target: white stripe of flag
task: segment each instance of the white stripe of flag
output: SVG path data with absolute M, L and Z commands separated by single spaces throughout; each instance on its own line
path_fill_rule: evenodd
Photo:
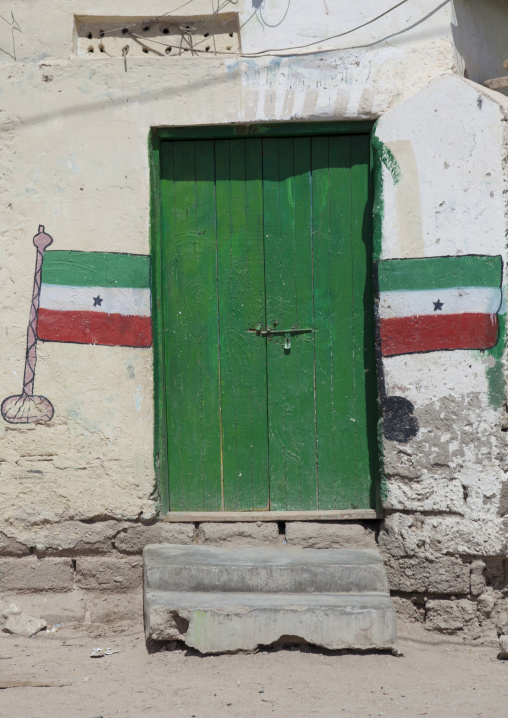
M 150 290 L 143 288 L 118 288 L 60 285 L 43 283 L 41 287 L 40 308 L 59 311 L 86 311 L 112 314 L 146 316 L 151 316 Z M 95 297 L 102 301 L 95 302 Z
M 475 313 L 496 314 L 500 310 L 502 298 L 501 289 L 492 287 L 459 287 L 446 289 L 393 291 L 381 292 L 379 310 L 381 319 L 428 315 L 459 314 Z M 442 305 L 441 309 L 436 309 L 434 304 L 439 301 Z

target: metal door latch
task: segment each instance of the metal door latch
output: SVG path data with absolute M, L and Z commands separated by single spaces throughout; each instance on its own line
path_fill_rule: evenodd
M 274 321 L 274 328 L 261 329 L 262 324 L 257 324 L 255 328 L 249 328 L 248 331 L 264 338 L 270 339 L 275 336 L 279 336 L 284 337 L 284 350 L 288 352 L 291 348 L 291 337 L 295 335 L 306 333 L 311 333 L 313 330 L 309 328 L 302 328 L 295 326 L 288 330 L 278 329 L 275 328 L 276 324 Z

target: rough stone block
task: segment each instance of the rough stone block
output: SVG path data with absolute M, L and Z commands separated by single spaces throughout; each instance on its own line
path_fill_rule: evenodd
M 121 552 L 129 554 L 141 554 L 145 545 L 163 543 L 188 545 L 194 543 L 194 525 L 185 523 L 171 523 L 160 522 L 155 524 L 147 526 L 139 525 L 133 526 L 119 533 L 114 542 L 115 548 Z
M 413 556 L 424 551 L 427 544 L 425 537 L 416 529 L 415 522 L 420 518 L 398 513 L 388 516 L 381 525 L 378 541 L 380 549 L 386 555 L 398 558 L 409 556 Z
M 387 483 L 388 494 L 383 504 L 386 509 L 412 511 L 433 511 L 462 513 L 464 509 L 463 487 L 459 480 L 434 476 L 429 476 L 418 480 L 396 477 L 388 478 Z
M 142 558 L 99 558 L 83 557 L 76 560 L 76 585 L 82 589 L 91 590 L 124 591 L 140 587 L 142 583 Z
M 67 591 L 72 589 L 74 581 L 74 573 L 71 560 L 67 558 L 46 558 L 40 559 L 31 556 L 24 558 L 0 559 L 0 592 L 31 591 Z
M 27 549 L 32 548 L 40 554 L 52 555 L 64 553 L 68 555 L 107 553 L 113 551 L 113 541 L 116 534 L 129 524 L 125 522 L 111 521 L 88 523 L 77 521 L 64 522 L 60 524 L 49 524 L 36 527 L 23 527 L 19 530 L 15 528 L 4 529 L 11 537 L 24 544 Z
M 199 543 L 217 546 L 243 547 L 278 544 L 281 540 L 278 529 L 278 524 L 274 522 L 246 522 L 216 523 L 208 522 L 199 525 L 198 534 Z
M 366 548 L 377 549 L 374 530 L 366 527 L 359 523 L 327 522 L 286 522 L 286 537 L 287 545 L 305 548 L 326 549 L 330 548 L 345 549 L 362 549 Z
M 22 636 L 29 637 L 37 633 L 47 627 L 47 622 L 40 618 L 31 616 L 18 610 L 9 613 L 6 617 L 4 629 L 7 632 Z
M 469 574 L 469 566 L 465 564 L 459 559 L 447 557 L 433 561 L 429 561 L 423 558 L 412 558 L 388 559 L 386 567 L 390 588 L 395 591 L 446 594 L 465 594 L 469 592 L 470 579 Z
M 486 585 L 484 574 L 484 570 L 486 566 L 485 562 L 481 560 L 476 560 L 471 563 L 471 573 L 470 588 L 472 596 L 478 596 L 483 593 Z
M 435 630 L 446 633 L 453 633 L 470 627 L 476 620 L 477 613 L 475 604 L 467 599 L 457 600 L 459 601 L 441 600 L 432 600 L 427 602 L 426 607 L 426 623 L 425 627 L 430 630 Z
M 501 635 L 499 637 L 500 653 L 500 657 L 504 659 L 508 659 L 508 635 Z
M 392 600 L 397 618 L 405 621 L 417 623 L 423 623 L 425 619 L 425 612 L 423 604 L 418 603 L 407 598 L 399 596 L 392 596 Z
M 505 598 L 501 598 L 496 601 L 491 614 L 493 620 L 498 634 L 508 634 L 508 600 Z
M 481 521 L 466 519 L 458 517 L 426 517 L 423 527 L 424 533 L 428 536 L 431 550 L 441 554 L 457 554 L 483 556 L 500 556 L 506 554 L 506 542 L 503 535 L 503 525 L 501 520 L 488 517 Z
M 29 550 L 27 546 L 21 543 L 15 539 L 8 536 L 4 533 L 0 531 L 0 556 L 21 556 L 29 554 Z
M 492 591 L 488 591 L 478 597 L 477 602 L 477 609 L 480 615 L 484 618 L 490 618 L 494 609 L 496 602 L 497 596 Z
M 430 517 L 418 515 L 392 514 L 382 524 L 378 541 L 383 554 L 395 557 L 412 556 L 464 555 L 471 556 L 503 556 L 506 552 L 506 541 L 503 534 L 503 520 L 490 517 L 482 521 L 453 516 Z
M 117 624 L 123 622 L 133 622 L 142 623 L 143 617 L 143 597 L 142 592 L 138 589 L 121 593 L 95 593 L 87 597 L 86 603 L 87 613 L 87 620 L 94 625 L 99 624 Z
M 65 625 L 84 622 L 86 602 L 84 593 L 78 590 L 74 590 L 64 593 L 54 593 L 50 592 L 40 593 L 33 593 L 10 595 L 6 594 L 0 595 L 0 604 L 10 604 L 13 600 L 24 613 L 42 618 L 49 624 L 57 624 L 61 623 Z

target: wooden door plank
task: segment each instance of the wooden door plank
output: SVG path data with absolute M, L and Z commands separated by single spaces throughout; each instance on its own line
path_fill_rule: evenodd
M 224 505 L 226 510 L 247 510 L 269 508 L 268 469 L 266 370 L 266 341 L 247 330 L 265 321 L 263 236 L 262 175 L 261 140 L 224 140 L 216 142 L 216 177 L 220 343 Z
M 189 301 L 198 301 L 198 320 L 199 332 L 196 336 L 201 400 L 201 482 L 196 481 L 196 488 L 202 483 L 202 498 L 190 496 L 188 501 L 196 505 L 200 500 L 204 510 L 216 510 L 222 506 L 221 481 L 220 406 L 218 312 L 217 283 L 217 252 L 215 195 L 214 144 L 212 140 L 196 142 L 196 229 L 194 290 L 189 286 Z
M 353 259 L 354 333 L 355 355 L 355 412 L 357 499 L 356 507 L 375 507 L 375 500 L 373 479 L 377 474 L 377 406 L 376 397 L 377 391 L 374 350 L 373 311 L 373 294 L 371 280 L 372 235 L 369 196 L 369 173 L 370 149 L 368 137 L 360 135 L 351 138 L 352 234 Z
M 287 510 L 305 509 L 309 510 L 318 509 L 317 484 L 315 396 L 314 397 L 314 332 L 294 336 L 291 340 L 291 352 L 283 356 L 291 361 L 295 394 L 296 412 L 294 433 L 295 441 L 295 452 L 298 456 L 298 473 L 295 482 L 290 473 L 288 477 Z M 314 329 L 313 304 L 312 233 L 311 172 L 311 139 L 306 137 L 293 139 L 294 205 L 294 249 L 293 270 L 295 302 L 294 315 L 295 319 L 294 323 L 302 328 Z
M 264 140 L 265 255 L 267 320 L 270 327 L 277 321 L 277 329 L 312 328 L 312 275 L 310 221 L 310 148 L 308 139 L 297 140 L 289 138 L 276 141 Z M 291 349 L 284 350 L 284 337 L 275 337 L 268 340 L 267 355 L 269 421 L 270 486 L 272 509 L 311 509 L 317 507 L 315 445 L 313 439 L 315 428 L 313 377 L 313 333 L 291 336 Z M 295 178 L 296 171 L 303 174 Z
M 177 338 L 179 334 L 180 315 L 178 313 L 179 294 L 177 277 L 179 273 L 177 254 L 177 244 L 175 240 L 175 211 L 174 152 L 175 142 L 163 142 L 161 150 L 161 230 L 162 284 L 161 298 L 163 318 L 163 346 L 165 381 L 166 386 L 167 450 L 169 490 L 169 505 L 172 510 L 183 509 L 183 495 L 181 437 L 182 431 L 180 405 L 181 401 L 180 374 L 181 361 Z
M 266 138 L 263 142 L 263 190 L 266 310 L 266 326 L 276 319 L 282 320 L 273 313 L 273 309 L 280 309 L 274 291 L 280 286 L 282 266 L 279 241 L 280 231 L 279 202 L 280 189 L 279 182 L 279 140 Z M 280 376 L 280 361 L 278 369 L 279 383 L 278 387 L 272 380 L 272 371 L 276 373 L 275 361 L 272 362 L 273 346 L 271 342 L 269 347 L 267 343 L 267 373 L 269 401 L 268 429 L 270 485 L 270 506 L 272 510 L 285 509 L 287 504 L 286 497 L 286 461 L 283 438 L 283 409 L 281 405 L 283 398 L 284 375 Z
M 334 459 L 335 467 L 333 478 L 333 499 L 324 492 L 322 508 L 350 509 L 356 507 L 356 430 L 354 368 L 356 357 L 355 353 L 353 316 L 356 297 L 353 290 L 353 239 L 352 235 L 351 141 L 351 137 L 329 137 L 330 187 L 330 232 L 332 240 L 330 258 L 330 276 L 336 280 L 330 283 L 332 354 L 331 373 L 331 385 L 333 396 Z
M 354 402 L 354 369 L 351 222 L 350 137 L 314 138 L 313 143 L 313 202 L 315 317 L 316 325 L 316 393 L 318 442 L 319 507 L 323 509 L 350 508 L 356 501 L 355 423 Z
M 340 282 L 347 269 L 345 264 L 341 267 L 338 275 L 331 277 L 331 263 L 332 243 L 330 220 L 329 137 L 321 137 L 312 139 L 312 192 L 314 288 L 315 342 L 315 362 L 316 384 L 318 481 L 319 485 L 319 507 L 335 508 L 335 476 L 337 468 L 336 442 L 337 438 L 336 433 L 334 409 L 333 359 L 335 349 L 332 318 L 334 311 L 331 300 L 332 284 L 336 281 Z
M 216 275 L 216 252 L 213 191 L 213 144 L 205 141 L 197 152 L 195 142 L 174 142 L 174 178 L 173 233 L 167 250 L 170 270 L 166 282 L 168 295 L 167 310 L 167 326 L 169 356 L 167 376 L 168 398 L 168 440 L 170 460 L 170 504 L 173 509 L 188 510 L 200 509 L 217 510 L 221 507 L 220 486 L 220 444 Z M 210 486 L 210 480 L 220 487 L 214 493 Z

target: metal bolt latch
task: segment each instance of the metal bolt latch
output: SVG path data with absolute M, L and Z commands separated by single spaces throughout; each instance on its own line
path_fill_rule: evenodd
M 264 338 L 270 339 L 275 336 L 279 336 L 284 337 L 284 344 L 283 346 L 285 351 L 289 351 L 291 348 L 291 337 L 295 335 L 306 333 L 310 333 L 314 330 L 310 328 L 301 328 L 296 325 L 287 330 L 281 329 L 276 329 L 277 323 L 274 321 L 274 328 L 269 327 L 265 329 L 260 328 L 263 326 L 259 323 L 253 328 L 249 328 L 248 331 Z

